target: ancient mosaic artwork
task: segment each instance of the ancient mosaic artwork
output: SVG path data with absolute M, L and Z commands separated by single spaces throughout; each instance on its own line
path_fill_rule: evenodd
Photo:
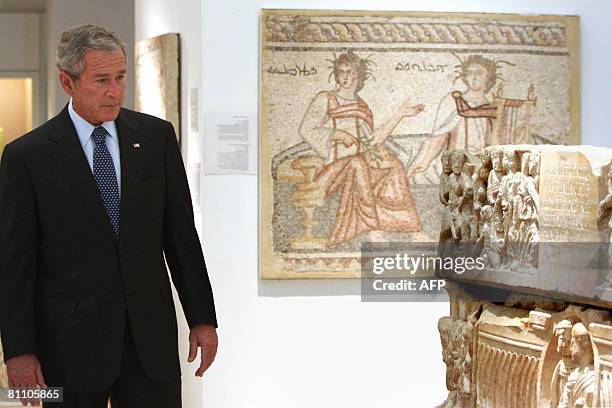
M 136 110 L 170 121 L 173 125 L 177 136 L 180 140 L 180 38 L 178 33 L 169 33 L 140 41 L 136 45 Z
M 445 150 L 461 148 L 472 156 L 485 146 L 504 144 L 574 144 L 579 142 L 578 17 L 477 14 L 352 12 L 281 10 L 264 10 L 261 16 L 260 111 L 260 276 L 264 278 L 333 278 L 358 277 L 360 273 L 360 248 L 362 242 L 438 242 L 442 207 L 438 186 L 444 177 L 440 158 Z

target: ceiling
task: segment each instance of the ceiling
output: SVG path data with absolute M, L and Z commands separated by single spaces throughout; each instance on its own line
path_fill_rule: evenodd
M 0 12 L 44 12 L 46 0 L 0 0 Z

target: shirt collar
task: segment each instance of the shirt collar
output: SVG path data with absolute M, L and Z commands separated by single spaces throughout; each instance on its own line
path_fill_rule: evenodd
M 92 125 L 84 119 L 74 110 L 72 98 L 71 97 L 68 107 L 68 112 L 71 119 L 74 125 L 81 144 L 84 147 L 89 141 L 91 137 L 93 131 L 97 126 Z M 117 140 L 118 136 L 115 123 L 114 121 L 107 121 L 98 126 L 105 127 L 105 129 L 113 139 Z

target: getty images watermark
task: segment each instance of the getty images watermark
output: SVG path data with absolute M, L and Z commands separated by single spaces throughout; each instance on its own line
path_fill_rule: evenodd
M 363 243 L 361 251 L 361 293 L 363 301 L 413 301 L 418 302 L 447 301 L 448 297 L 444 289 L 446 285 L 446 280 L 438 277 L 439 273 L 452 271 L 454 274 L 461 275 L 467 272 L 476 272 L 483 271 L 486 267 L 486 258 L 479 256 L 471 256 L 470 251 L 465 253 L 454 251 L 452 255 L 444 255 L 444 251 L 440 251 L 438 243 L 407 243 Z

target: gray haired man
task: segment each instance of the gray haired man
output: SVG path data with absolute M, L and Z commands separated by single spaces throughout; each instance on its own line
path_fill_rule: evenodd
M 217 347 L 216 318 L 212 291 L 194 222 L 189 190 L 177 140 L 172 125 L 164 120 L 122 108 L 126 78 L 125 47 L 114 32 L 94 25 L 84 25 L 67 30 L 61 36 L 57 57 L 60 84 L 71 100 L 59 115 L 5 147 L 0 166 L 0 329 L 11 388 L 64 387 L 64 401 L 59 403 L 43 402 L 44 407 L 104 408 L 110 396 L 113 408 L 165 407 L 181 407 L 181 387 L 176 318 L 166 262 L 190 326 L 188 361 L 193 361 L 201 348 L 201 363 L 195 375 L 202 376 L 214 359 Z M 37 405 L 35 397 L 21 402 Z

